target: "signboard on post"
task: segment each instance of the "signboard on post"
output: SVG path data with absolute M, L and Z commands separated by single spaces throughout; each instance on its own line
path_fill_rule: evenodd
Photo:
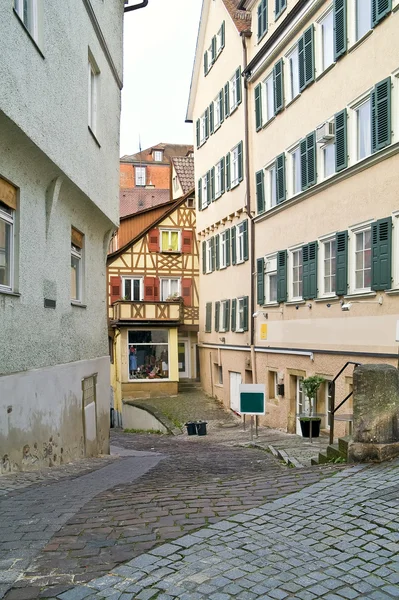
M 265 415 L 265 385 L 261 384 L 242 384 L 239 386 L 240 402 L 240 413 L 244 415 L 246 414 L 251 415 Z

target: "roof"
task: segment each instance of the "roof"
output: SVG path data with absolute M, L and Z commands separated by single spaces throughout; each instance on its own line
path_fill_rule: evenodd
M 249 31 L 251 28 L 251 12 L 244 10 L 238 9 L 238 5 L 242 4 L 241 0 L 222 0 L 233 21 L 239 33 L 245 31 Z
M 172 158 L 172 163 L 174 167 L 184 194 L 190 190 L 195 187 L 194 168 L 194 157 L 195 156 L 191 155 L 186 157 L 178 157 Z
M 159 143 L 159 144 L 150 147 L 137 153 L 130 155 L 125 155 L 121 157 L 121 162 L 154 162 L 152 154 L 153 150 L 163 150 L 163 161 L 157 161 L 157 164 L 170 164 L 172 157 L 184 157 L 194 150 L 192 145 L 182 144 Z
M 146 188 L 138 187 L 139 188 L 120 189 L 120 217 L 122 218 L 142 211 L 146 209 L 161 205 L 171 200 L 169 189 Z

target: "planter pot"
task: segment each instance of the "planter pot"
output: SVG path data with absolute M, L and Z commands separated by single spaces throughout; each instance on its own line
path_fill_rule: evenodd
M 302 436 L 308 438 L 310 437 L 310 425 L 312 428 L 312 438 L 319 437 L 320 433 L 320 429 L 321 419 L 313 418 L 308 420 L 304 420 L 300 419 L 300 424 L 301 428 Z

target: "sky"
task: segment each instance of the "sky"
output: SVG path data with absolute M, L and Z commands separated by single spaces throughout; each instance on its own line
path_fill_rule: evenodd
M 124 14 L 124 87 L 122 92 L 121 139 L 121 156 L 138 152 L 140 137 L 142 150 L 161 142 L 193 144 L 193 125 L 185 123 L 186 114 L 202 0 L 149 0 L 148 6 L 142 9 Z

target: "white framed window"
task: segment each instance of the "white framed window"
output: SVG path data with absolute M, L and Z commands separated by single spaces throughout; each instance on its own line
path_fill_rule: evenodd
M 169 300 L 181 296 L 181 286 L 179 278 L 161 278 L 160 282 L 161 284 L 161 301 Z
M 219 332 L 224 332 L 228 330 L 229 328 L 229 321 L 228 323 L 229 315 L 229 310 L 230 302 L 227 300 L 222 300 L 220 303 L 220 323 Z
M 357 41 L 363 37 L 372 27 L 372 0 L 354 0 L 355 18 L 355 41 Z
M 294 196 L 302 191 L 301 171 L 301 163 L 300 146 L 298 145 L 291 149 L 288 153 L 288 190 L 290 196 Z
M 230 106 L 230 112 L 231 112 L 237 107 L 238 103 L 238 92 L 237 85 L 238 83 L 237 78 L 235 73 L 234 76 L 229 80 L 229 84 Z
M 352 292 L 357 292 L 370 291 L 371 287 L 371 225 L 367 225 L 356 229 L 352 230 L 350 247 L 351 246 L 350 260 L 351 266 L 350 281 L 351 285 L 350 287 Z
M 97 134 L 98 118 L 98 109 L 99 87 L 99 81 L 100 71 L 90 51 L 89 50 L 88 67 L 88 126 L 95 135 Z
M 13 280 L 14 248 L 14 231 L 15 211 L 0 201 L 0 291 L 11 291 L 13 288 Z
M 201 179 L 201 191 L 202 189 L 201 196 L 201 204 L 202 204 L 201 208 L 203 209 L 207 207 L 208 203 L 208 175 L 204 175 Z
M 169 334 L 167 329 L 143 330 L 128 330 L 128 364 L 129 380 L 141 382 L 145 379 L 151 381 L 159 381 L 160 378 L 165 380 L 169 378 Z
M 334 63 L 334 34 L 333 11 L 331 7 L 325 15 L 319 20 L 318 25 L 320 36 L 320 40 L 319 49 L 320 47 L 319 66 L 320 72 L 322 72 Z
M 38 5 L 37 0 L 14 0 L 14 8 L 16 12 L 26 28 L 29 32 L 33 39 L 37 42 L 38 40 Z
M 221 52 L 223 49 L 223 42 L 224 32 L 223 34 L 224 25 L 222 24 L 216 35 L 216 55 L 218 56 Z
M 266 208 L 267 210 L 277 205 L 277 179 L 276 181 L 277 174 L 275 162 L 274 162 L 268 167 L 267 167 L 265 172 L 266 178 Z
M 122 277 L 122 289 L 123 299 L 125 300 L 137 302 L 143 300 L 143 277 Z
M 222 178 L 223 174 L 222 167 L 222 161 L 220 161 L 216 164 L 215 169 L 215 178 L 214 185 L 215 199 L 219 198 L 221 196 L 222 192 Z
M 287 66 L 288 70 L 287 85 L 287 96 L 288 102 L 292 100 L 300 93 L 299 80 L 299 49 L 297 43 L 292 50 L 287 54 Z
M 322 150 L 323 166 L 323 172 L 324 178 L 328 178 L 335 173 L 335 143 L 333 142 L 322 147 L 321 152 Z
M 243 298 L 237 298 L 237 331 L 243 331 L 245 327 L 245 299 Z
M 162 162 L 163 158 L 163 151 L 161 150 L 155 150 L 153 154 L 153 160 L 156 162 Z
M 356 152 L 357 160 L 363 159 L 371 154 L 371 99 L 369 95 L 362 102 L 355 107 L 356 123 L 356 146 L 357 144 Z
M 245 258 L 245 238 L 244 240 L 245 232 L 245 227 L 244 223 L 240 223 L 240 224 L 236 226 L 236 260 L 237 264 L 244 262 Z
M 322 296 L 330 296 L 335 295 L 336 283 L 336 243 L 335 236 L 321 240 L 319 245 L 320 251 L 320 273 L 321 285 L 319 285 Z
M 173 189 L 175 193 L 178 189 L 179 185 L 178 177 L 175 175 L 173 178 Z
M 206 121 L 206 113 L 203 113 L 200 118 L 200 145 L 201 145 L 206 141 L 207 135 L 206 136 L 207 133 L 206 128 L 207 130 Z
M 221 124 L 222 110 L 221 101 L 222 103 L 222 97 L 219 93 L 217 97 L 213 102 L 214 108 L 214 131 L 219 128 Z
M 172 229 L 160 229 L 161 241 L 161 252 L 180 252 L 180 230 Z
M 84 235 L 73 227 L 71 230 L 71 300 L 75 302 L 83 302 L 83 263 L 84 241 Z
M 399 289 L 399 211 L 394 211 L 392 215 L 393 230 L 392 235 L 392 278 L 393 276 L 392 285 L 392 289 Z
M 264 265 L 265 263 L 265 300 L 266 304 L 273 303 L 277 303 L 277 253 L 265 257 Z
M 219 263 L 220 269 L 226 268 L 227 267 L 227 263 L 228 243 L 229 241 L 227 232 L 226 231 L 220 234 L 219 243 Z
M 206 241 L 206 273 L 211 273 L 213 270 L 213 246 L 210 238 Z
M 145 187 L 146 183 L 146 167 L 140 167 L 136 166 L 134 167 L 135 175 L 135 183 L 136 187 Z
M 290 271 L 291 279 L 291 300 L 302 299 L 302 284 L 303 280 L 302 263 L 302 246 L 301 248 L 290 251 L 291 259 L 291 267 Z
M 231 187 L 233 187 L 239 183 L 239 148 L 237 145 L 231 152 Z
M 273 118 L 275 114 L 274 105 L 274 91 L 273 72 L 264 80 L 264 113 L 266 117 L 265 122 L 266 122 Z

